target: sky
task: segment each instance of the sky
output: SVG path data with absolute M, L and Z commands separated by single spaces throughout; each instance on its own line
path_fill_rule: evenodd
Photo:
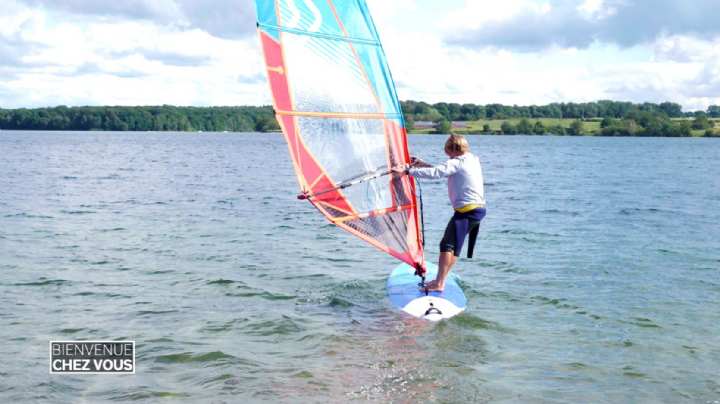
M 703 110 L 720 102 L 720 0 L 367 0 L 378 30 L 402 100 L 488 104 L 540 105 L 555 102 L 584 102 L 605 99 L 638 102 L 678 101 L 685 110 Z M 255 26 L 255 13 L 253 0 L 0 0 L 0 108 L 91 105 L 266 105 L 271 103 Z

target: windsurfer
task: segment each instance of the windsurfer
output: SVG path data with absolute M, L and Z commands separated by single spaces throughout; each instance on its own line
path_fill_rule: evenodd
M 409 174 L 417 178 L 428 179 L 448 178 L 448 193 L 450 201 L 454 209 L 454 213 L 447 226 L 440 244 L 440 253 L 437 278 L 429 282 L 425 285 L 428 291 L 440 291 L 444 289 L 446 279 L 462 250 L 465 237 L 470 234 L 468 245 L 468 257 L 471 257 L 480 222 L 486 214 L 482 168 L 478 157 L 470 153 L 468 141 L 461 135 L 451 134 L 445 143 L 444 150 L 449 158 L 446 162 L 433 166 L 419 159 L 413 157 L 409 166 L 401 166 L 393 168 L 395 175 Z

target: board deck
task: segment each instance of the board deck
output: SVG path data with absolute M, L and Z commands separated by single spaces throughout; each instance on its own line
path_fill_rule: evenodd
M 387 282 L 387 291 L 391 304 L 402 311 L 415 317 L 435 321 L 450 318 L 464 311 L 466 307 L 467 300 L 457 281 L 457 276 L 451 272 L 445 283 L 445 288 L 443 292 L 430 292 L 428 296 L 418 286 L 420 278 L 415 275 L 415 269 L 407 264 L 403 263 L 396 267 L 392 272 Z M 435 279 L 438 269 L 436 265 L 427 262 L 427 280 Z

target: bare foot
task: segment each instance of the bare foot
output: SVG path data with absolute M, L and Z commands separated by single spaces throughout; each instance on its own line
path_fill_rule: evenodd
M 433 291 L 442 292 L 444 289 L 444 283 L 440 284 L 437 280 L 433 280 L 431 281 L 426 283 L 425 288 L 429 291 Z

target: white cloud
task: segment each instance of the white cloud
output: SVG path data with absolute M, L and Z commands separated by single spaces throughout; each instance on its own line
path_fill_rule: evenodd
M 449 0 L 441 2 L 426 0 L 368 0 L 396 81 L 400 98 L 436 102 L 528 104 L 613 99 L 641 102 L 671 100 L 693 109 L 720 103 L 720 36 L 697 36 L 698 29 L 712 30 L 705 17 L 698 17 L 701 24 L 693 31 L 690 16 L 678 16 L 668 32 L 660 32 L 652 22 L 626 21 L 630 0 L 505 0 Z M 0 107 L 27 107 L 51 105 L 145 105 L 152 104 L 207 105 L 270 104 L 270 98 L 257 39 L 254 34 L 253 10 L 249 0 L 222 0 L 202 15 L 191 0 L 140 1 L 113 4 L 85 1 L 3 0 L 0 16 Z M 498 36 L 512 29 L 523 31 L 525 36 L 480 40 L 472 36 L 492 26 Z M 658 10 L 679 10 L 667 0 L 658 0 Z M 597 26 L 614 27 L 620 31 L 615 37 Z M 521 53 L 510 44 L 527 40 L 526 45 Z M 563 24 L 574 19 L 595 28 L 589 31 L 579 24 Z M 530 21 L 543 21 L 530 28 L 519 24 Z M 235 27 L 222 26 L 229 19 L 237 22 Z M 454 35 L 452 47 L 447 42 L 448 35 Z M 569 38 L 580 31 L 582 38 Z
M 717 0 L 696 0 L 692 2 L 683 2 L 675 0 L 585 0 L 580 4 L 575 0 L 548 0 L 544 2 L 525 0 L 511 0 L 493 10 L 502 18 L 496 19 L 483 18 L 479 9 L 486 1 L 467 3 L 457 14 L 458 27 L 455 33 L 447 36 L 450 42 L 458 45 L 479 47 L 488 46 L 502 47 L 522 51 L 537 51 L 553 46 L 586 48 L 597 42 L 617 44 L 624 47 L 651 43 L 661 35 L 693 35 L 699 37 L 720 35 L 720 17 L 717 13 Z M 465 21 L 480 14 L 480 21 L 473 24 Z
M 98 18 L 106 18 L 115 20 L 150 21 L 190 29 L 199 28 L 219 37 L 228 38 L 238 38 L 252 34 L 254 30 L 254 8 L 251 0 L 216 0 L 209 2 L 194 0 L 137 0 L 111 1 L 85 0 L 11 0 L 18 4 L 25 4 L 37 10 L 46 10 L 55 13 L 63 13 L 67 16 L 88 16 Z
M 458 8 L 439 15 L 436 9 L 428 11 L 435 19 L 425 20 L 416 2 L 414 9 L 386 7 L 376 17 L 401 99 L 413 99 L 434 102 L 442 101 L 484 103 L 529 104 L 543 104 L 551 102 L 590 101 L 601 99 L 614 99 L 638 102 L 660 102 L 668 100 L 681 103 L 688 109 L 705 109 L 708 105 L 720 103 L 719 92 L 712 93 L 712 69 L 703 68 L 717 53 L 718 40 L 700 40 L 692 35 L 678 36 L 661 36 L 649 43 L 624 46 L 592 39 L 587 47 L 545 46 L 541 49 L 519 52 L 499 46 L 477 46 L 461 43 L 449 47 L 443 36 L 494 24 L 509 24 L 524 15 L 552 17 L 561 11 L 562 3 L 525 0 L 500 1 L 467 1 Z M 594 21 L 612 18 L 623 3 L 616 0 L 588 0 L 564 9 L 583 14 L 583 18 Z M 412 15 L 413 23 L 397 24 Z M 535 27 L 541 32 L 548 24 Z M 559 33 L 565 28 L 556 24 Z
M 46 7 L 32 8 L 22 7 L 16 3 L 10 15 L 4 14 L 0 42 L 0 55 L 12 40 L 22 41 L 24 53 L 16 60 L 11 72 L 0 83 L 3 94 L 10 94 L 0 101 L 3 107 L 92 104 L 131 105 L 164 104 L 191 105 L 269 104 L 266 83 L 238 78 L 257 77 L 262 70 L 261 56 L 255 36 L 233 40 L 220 38 L 200 29 L 190 29 L 138 20 L 114 19 L 83 15 L 76 15 L 68 19 L 60 19 L 57 11 Z
M 609 4 L 604 0 L 584 0 L 577 8 L 580 15 L 587 20 L 593 20 L 597 21 L 611 17 L 616 14 L 618 10 L 616 6 L 617 5 Z
M 679 35 L 660 37 L 654 44 L 655 59 L 660 62 L 673 61 L 683 63 L 702 63 L 706 61 L 715 61 L 720 60 L 720 36 L 713 39 L 707 38 L 698 38 L 690 36 Z
M 547 2 L 540 2 L 533 0 L 506 0 L 502 1 L 490 0 L 465 0 L 462 6 L 452 9 L 448 9 L 444 15 L 438 16 L 445 35 L 456 33 L 460 30 L 473 30 L 492 23 L 501 23 L 512 20 L 523 14 L 530 13 L 540 15 L 544 15 L 550 12 L 552 8 L 551 4 Z

